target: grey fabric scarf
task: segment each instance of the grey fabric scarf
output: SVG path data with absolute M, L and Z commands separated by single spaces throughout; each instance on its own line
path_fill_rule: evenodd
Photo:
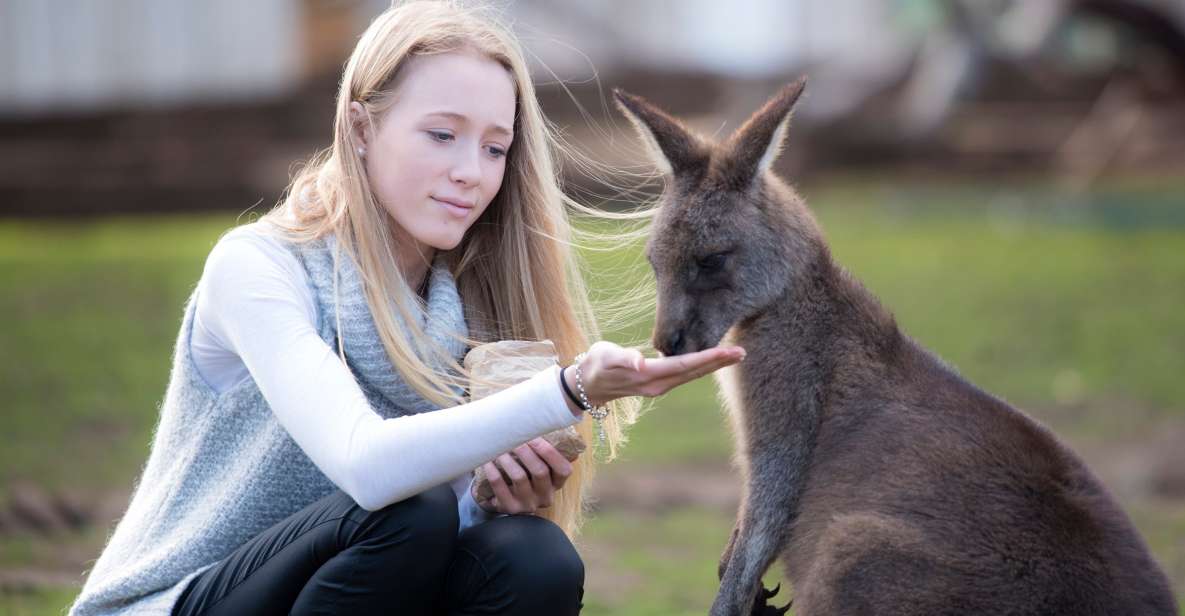
M 425 399 L 409 386 L 392 365 L 381 342 L 364 293 L 362 276 L 343 248 L 339 256 L 336 303 L 334 290 L 334 256 L 337 240 L 332 233 L 320 240 L 293 246 L 294 252 L 304 263 L 318 299 L 318 305 L 325 308 L 318 316 L 322 332 L 326 326 L 341 340 L 348 365 L 372 404 L 382 416 L 396 416 L 435 410 L 440 406 Z M 462 303 L 455 281 L 439 253 L 429 270 L 427 305 L 426 310 L 413 300 L 412 309 L 418 324 L 428 337 L 459 362 L 467 350 L 465 344 L 451 335 L 468 336 Z M 417 353 L 426 364 L 438 370 L 444 370 L 443 362 L 424 349 L 417 349 Z M 407 327 L 397 312 L 394 316 L 406 333 Z M 335 302 L 338 314 L 332 313 Z

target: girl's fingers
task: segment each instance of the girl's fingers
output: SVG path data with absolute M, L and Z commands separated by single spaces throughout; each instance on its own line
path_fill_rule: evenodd
M 526 472 L 509 453 L 504 453 L 495 458 L 494 462 L 503 473 L 509 484 L 512 492 L 516 492 L 524 486 L 529 487 L 529 480 Z
M 501 473 L 493 462 L 488 462 L 482 465 L 495 497 L 490 502 L 495 505 L 495 510 L 504 513 L 514 513 L 510 509 L 518 505 Z
M 543 438 L 532 439 L 528 444 L 549 468 L 551 483 L 555 491 L 561 489 L 563 485 L 571 474 L 572 464 L 557 449 Z
M 622 347 L 611 343 L 598 343 L 590 349 L 589 355 L 593 364 L 597 365 L 602 370 L 618 370 L 622 369 L 640 373 L 644 368 L 646 360 L 639 349 Z
M 514 454 L 518 456 L 518 460 L 520 464 L 529 474 L 529 479 L 533 484 L 539 482 L 549 483 L 550 477 L 550 469 L 547 463 L 544 461 L 530 444 L 524 444 L 514 449 Z
M 508 452 L 495 458 L 496 464 L 503 470 L 510 481 L 510 491 L 513 496 L 522 506 L 524 511 L 533 512 L 535 508 L 535 494 L 527 472 Z
M 702 375 L 729 364 L 739 362 L 744 356 L 744 351 L 738 347 L 715 347 L 684 355 L 651 359 L 645 360 L 644 376 L 651 380 L 657 380 L 676 376 L 681 374 L 690 373 Z M 722 364 L 701 373 L 697 372 L 711 366 L 716 363 Z
M 638 349 L 629 349 L 629 358 L 631 367 L 636 371 L 641 372 L 645 371 L 645 364 L 646 360 L 643 354 Z
M 721 368 L 737 363 L 740 359 L 730 359 L 732 360 L 718 361 L 688 372 L 677 373 L 671 376 L 650 381 L 647 385 L 650 391 L 659 392 L 655 395 L 660 395 L 674 388 L 712 373 Z
M 641 372 L 644 368 L 645 358 L 638 349 L 617 347 L 610 359 L 606 361 L 606 365 L 628 369 Z
M 552 500 L 552 493 L 553 489 L 550 468 L 529 445 L 524 444 L 513 450 L 519 462 L 529 473 L 529 478 L 536 500 L 536 505 L 540 507 L 549 506 Z

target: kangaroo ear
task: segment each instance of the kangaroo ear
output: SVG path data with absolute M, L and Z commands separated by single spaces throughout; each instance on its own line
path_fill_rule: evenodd
M 701 172 L 706 168 L 710 152 L 703 140 L 690 131 L 680 122 L 641 97 L 627 93 L 619 88 L 614 88 L 613 94 L 621 111 L 631 121 L 650 150 L 653 158 L 663 172 L 669 175 L 678 175 L 688 172 Z
M 772 166 L 783 146 L 793 108 L 805 88 L 806 80 L 804 76 L 783 88 L 760 109 L 751 116 L 729 139 L 724 149 L 726 153 L 725 175 L 736 185 L 745 185 Z

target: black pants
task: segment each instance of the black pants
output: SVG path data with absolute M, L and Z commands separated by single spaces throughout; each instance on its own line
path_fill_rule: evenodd
M 576 615 L 582 607 L 584 568 L 580 557 L 561 529 L 549 520 L 527 515 L 500 517 L 458 533 L 457 500 L 449 485 L 442 485 L 374 512 L 366 511 L 339 489 L 259 534 L 191 582 L 173 610 L 174 616 L 263 614 L 520 615 Z

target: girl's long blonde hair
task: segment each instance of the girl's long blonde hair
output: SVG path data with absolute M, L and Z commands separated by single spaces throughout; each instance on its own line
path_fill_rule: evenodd
M 299 169 L 280 203 L 262 218 L 293 242 L 312 241 L 334 232 L 346 257 L 353 259 L 364 281 L 366 297 L 380 337 L 395 369 L 424 397 L 445 407 L 460 403 L 454 375 L 431 369 L 423 356 L 433 356 L 461 379 L 469 375 L 415 325 L 412 302 L 420 301 L 400 272 L 391 243 L 393 221 L 371 191 L 351 128 L 350 103 L 360 102 L 374 123 L 389 107 L 401 66 L 412 56 L 460 51 L 475 52 L 499 62 L 515 81 L 517 102 L 513 144 L 508 152 L 505 177 L 497 195 L 456 248 L 445 254 L 464 303 L 471 344 L 508 339 L 553 341 L 563 365 L 601 336 L 574 253 L 568 208 L 596 216 L 595 211 L 575 203 L 559 188 L 555 158 L 564 150 L 542 115 L 521 49 L 508 30 L 487 9 L 462 7 L 452 2 L 417 1 L 397 4 L 377 17 L 362 35 L 345 67 L 336 105 L 333 143 Z M 589 450 L 574 463 L 573 472 L 551 508 L 540 511 L 575 539 L 583 520 L 584 491 L 592 477 L 597 457 Z M 638 418 L 639 400 L 620 399 L 610 404 L 611 412 L 606 420 L 604 458 L 611 461 L 625 441 L 624 429 Z M 595 443 L 590 417 L 577 426 L 586 443 Z

